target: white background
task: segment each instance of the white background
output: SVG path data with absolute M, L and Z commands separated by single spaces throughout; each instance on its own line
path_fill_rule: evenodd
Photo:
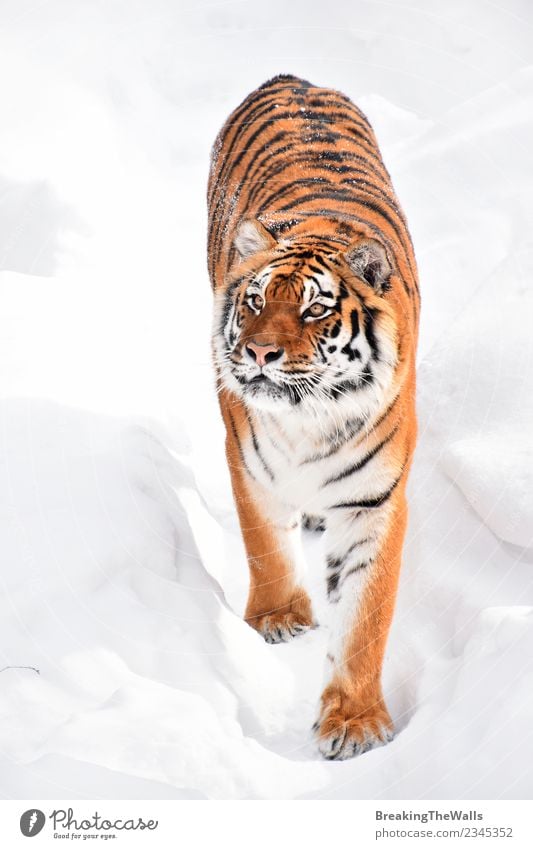
M 530 798 L 532 790 L 533 557 L 532 174 L 533 13 L 527 0 L 460 0 L 256 2 L 4 0 L 0 4 L 1 143 L 0 154 L 0 651 L 4 668 L 0 675 L 0 791 L 5 798 Z M 397 608 L 386 659 L 385 692 L 399 734 L 391 745 L 344 764 L 319 760 L 309 734 L 322 682 L 325 627 L 286 645 L 268 646 L 241 621 L 248 575 L 229 487 L 209 355 L 211 300 L 205 257 L 205 192 L 211 143 L 225 118 L 250 90 L 278 72 L 295 73 L 349 94 L 370 116 L 410 225 L 419 263 L 423 301 L 419 362 L 419 445 L 410 484 L 410 523 Z M 324 586 L 319 540 L 308 540 L 309 585 L 322 611 Z

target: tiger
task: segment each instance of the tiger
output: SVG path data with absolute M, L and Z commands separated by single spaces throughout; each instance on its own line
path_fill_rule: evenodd
M 344 760 L 391 741 L 395 730 L 382 693 L 382 664 L 395 603 L 407 516 L 406 484 L 416 442 L 415 362 L 420 304 L 417 266 L 408 227 L 368 119 L 345 94 L 284 73 L 269 80 L 246 97 L 225 122 L 213 145 L 208 182 L 208 269 L 214 295 L 212 347 L 218 397 L 226 434 L 226 455 L 249 568 L 249 591 L 244 618 L 268 643 L 286 642 L 317 626 L 304 579 L 301 525 L 325 531 L 325 585 L 329 626 L 325 681 L 312 731 L 320 754 L 328 760 Z

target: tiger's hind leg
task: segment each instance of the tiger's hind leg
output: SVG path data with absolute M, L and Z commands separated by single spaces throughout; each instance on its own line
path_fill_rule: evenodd
M 332 635 L 327 660 L 327 684 L 322 694 L 318 720 L 314 727 L 320 752 L 328 759 L 347 759 L 389 741 L 393 738 L 393 724 L 382 695 L 381 676 L 385 645 L 393 613 L 406 520 L 406 509 L 403 497 L 397 496 L 394 509 L 391 505 L 332 518 L 328 533 L 334 532 L 327 563 L 328 596 L 332 615 Z

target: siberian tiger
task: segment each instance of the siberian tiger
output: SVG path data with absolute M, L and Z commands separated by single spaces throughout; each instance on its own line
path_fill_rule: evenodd
M 415 443 L 415 361 L 419 300 L 416 264 L 407 225 L 367 118 L 345 95 L 289 75 L 279 75 L 253 91 L 230 116 L 214 143 L 208 190 L 208 260 L 215 301 L 213 349 L 221 409 L 227 432 L 227 458 L 250 570 L 250 590 L 244 619 L 270 643 L 286 641 L 316 626 L 308 594 L 303 587 L 299 538 L 301 521 L 326 527 L 326 585 L 333 621 L 327 661 L 327 679 L 314 729 L 321 753 L 328 759 L 345 759 L 391 740 L 394 728 L 382 695 L 381 674 L 384 651 L 394 606 L 407 513 L 405 487 Z

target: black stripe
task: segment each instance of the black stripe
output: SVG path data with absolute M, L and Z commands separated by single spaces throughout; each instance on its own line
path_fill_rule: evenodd
M 351 150 L 349 151 L 340 151 L 331 156 L 326 156 L 327 151 L 321 156 L 319 162 L 310 162 L 308 168 L 315 170 L 321 167 L 339 174 L 354 173 L 359 173 L 366 174 L 370 171 L 386 184 L 390 184 L 390 180 L 382 160 L 371 161 L 361 154 Z M 356 167 L 358 163 L 361 168 Z M 336 165 L 328 163 L 337 163 Z
M 273 150 L 271 142 L 265 156 L 260 159 L 258 158 L 251 169 L 250 173 L 246 175 L 245 179 L 247 186 L 253 186 L 248 197 L 247 202 L 248 207 L 254 202 L 257 194 L 263 190 L 270 188 L 270 172 L 274 171 L 274 176 L 276 173 L 276 169 L 284 170 L 297 160 L 300 155 L 295 153 L 289 157 L 280 158 L 286 151 L 296 146 L 299 147 L 300 143 L 295 135 L 286 131 L 289 138 L 289 143 Z
M 276 428 L 281 437 L 288 445 L 290 449 L 294 450 L 294 445 L 289 438 L 280 423 L 277 417 L 270 413 L 266 414 L 270 421 L 272 426 Z
M 298 260 L 299 256 L 297 249 L 293 250 L 288 250 L 279 257 L 272 260 L 268 263 L 269 267 L 276 268 L 289 264 L 294 261 Z
M 313 185 L 311 184 L 321 183 L 325 185 L 330 185 L 331 181 L 326 177 L 302 177 L 297 180 L 292 180 L 288 183 L 283 183 L 273 192 L 258 204 L 258 211 L 260 212 L 270 209 L 270 206 L 282 197 L 287 194 L 298 186 Z
M 225 138 L 216 141 L 213 150 L 213 158 L 217 157 L 218 172 L 208 202 L 210 211 L 214 202 L 217 189 L 221 192 L 216 203 L 214 213 L 224 201 L 224 191 L 220 188 L 226 184 L 235 164 L 232 158 L 234 147 L 241 137 L 246 135 L 247 129 L 253 129 L 253 125 L 261 118 L 269 112 L 273 112 L 276 98 L 268 99 L 272 96 L 268 94 L 267 103 L 262 102 L 255 108 L 250 110 L 247 121 L 240 122 L 232 121 L 232 125 L 238 124 L 238 128 L 226 149 L 223 151 Z M 245 147 L 241 154 L 245 153 L 247 148 Z M 222 151 L 223 159 L 219 162 Z M 246 144 L 245 137 L 241 140 Z M 233 113 L 232 118 L 237 114 Z M 268 123 L 272 123 L 272 118 Z
M 368 362 L 363 369 L 359 376 L 356 380 L 345 380 L 341 381 L 334 386 L 326 390 L 326 396 L 336 401 L 342 396 L 349 392 L 356 392 L 373 384 L 374 380 L 374 376 L 372 372 L 370 362 Z
M 408 233 L 402 221 L 393 208 L 385 201 L 386 206 L 390 208 L 398 220 L 394 219 L 387 209 L 377 203 L 378 198 L 370 199 L 371 195 L 367 192 L 364 196 L 334 190 L 329 191 L 310 193 L 298 197 L 275 212 L 296 212 L 297 207 L 304 206 L 311 202 L 323 199 L 333 200 L 340 204 L 349 204 L 353 207 L 360 207 L 371 210 L 388 222 L 403 249 L 407 261 L 410 262 L 409 252 L 410 242 L 406 243 L 403 235 Z M 384 239 L 383 229 L 367 221 L 363 214 L 356 215 L 341 209 L 311 209 L 304 211 L 298 211 L 297 214 L 308 216 L 315 215 L 323 215 L 339 220 L 346 218 L 369 224 L 377 232 L 380 238 Z
M 386 437 L 358 461 L 345 469 L 341 473 L 326 480 L 321 486 L 322 488 L 332 483 L 335 483 L 344 479 L 359 471 L 370 462 L 395 435 L 399 428 L 399 423 Z
M 285 459 L 290 461 L 291 459 L 290 455 L 279 445 L 275 441 L 272 437 L 268 429 L 269 428 L 265 428 L 266 437 L 274 448 L 282 455 Z
M 376 320 L 376 316 L 379 315 L 380 311 L 374 308 L 372 308 L 363 303 L 362 307 L 365 320 L 365 335 L 371 350 L 373 356 L 375 360 L 380 360 L 379 348 L 374 329 L 374 325 Z
M 327 591 L 328 597 L 337 589 L 340 579 L 340 573 L 335 573 L 327 576 Z
M 364 539 L 354 542 L 347 550 L 342 557 L 342 566 L 344 566 L 348 558 L 353 551 L 357 548 L 365 544 L 370 541 L 370 537 L 365 537 Z
M 331 181 L 321 181 L 317 186 L 316 191 L 295 197 L 287 204 L 274 211 L 283 212 L 296 209 L 301 204 L 321 198 L 332 199 L 342 203 L 348 203 L 373 208 L 392 223 L 392 218 L 381 209 L 372 205 L 374 201 L 380 203 L 400 220 L 406 230 L 407 223 L 403 212 L 397 203 L 391 189 L 390 193 L 385 192 L 381 187 L 365 179 L 353 180 L 349 182 L 354 185 L 343 189 L 335 186 Z
M 209 231 L 209 239 L 213 238 L 214 248 L 215 264 L 219 260 L 223 244 L 223 240 L 226 230 L 226 223 L 228 215 L 228 210 L 226 204 L 225 190 L 221 195 L 214 211 L 209 213 L 212 227 Z M 268 162 L 272 157 L 286 153 L 294 147 L 295 141 L 290 141 L 274 150 L 276 151 L 267 150 L 265 156 L 254 164 L 251 174 L 246 175 L 238 187 L 235 188 L 232 194 L 232 209 L 235 205 L 241 194 L 243 189 L 248 187 L 253 181 L 253 176 L 261 168 L 262 164 Z M 226 215 L 218 214 L 218 210 L 219 206 L 225 207 L 225 211 Z M 251 202 L 250 194 L 247 199 L 247 208 L 250 208 Z M 223 181 L 226 190 L 229 177 Z M 286 136 L 285 130 L 277 136 Z
M 325 453 L 312 455 L 312 456 L 303 460 L 300 465 L 303 465 L 322 460 L 328 458 L 339 451 L 340 449 L 356 435 L 358 434 L 365 424 L 365 419 L 353 419 L 346 422 L 346 433 L 341 436 L 338 435 L 333 445 Z
M 328 509 L 335 509 L 339 508 L 346 509 L 370 509 L 382 506 L 390 497 L 396 488 L 402 478 L 404 469 L 402 466 L 402 471 L 398 478 L 393 483 L 387 491 L 376 497 L 360 501 L 348 502 L 343 502 L 333 505 Z
M 340 596 L 334 599 L 331 598 L 332 594 L 342 586 L 349 576 L 368 567 L 371 562 L 363 562 L 354 566 L 343 575 L 342 572 L 342 568 L 337 571 L 333 572 L 327 576 L 327 589 L 328 601 L 337 602 L 340 600 Z
M 228 409 L 228 414 L 230 421 L 231 430 L 236 442 L 243 469 L 246 471 L 253 480 L 257 480 L 253 474 L 249 468 L 247 464 L 239 437 L 236 427 L 234 419 L 230 411 Z
M 261 209 L 268 209 L 267 204 L 262 197 L 275 181 L 283 185 L 280 175 L 289 168 L 296 164 L 309 171 L 318 171 L 322 176 L 325 183 L 330 186 L 336 185 L 331 180 L 330 173 L 346 172 L 367 174 L 370 169 L 378 180 L 386 180 L 378 170 L 370 167 L 371 163 L 354 154 L 336 153 L 327 150 L 315 149 L 313 153 L 307 150 L 282 159 L 277 156 L 278 151 L 274 152 L 275 159 L 274 164 L 269 166 L 255 181 L 255 174 L 268 163 L 268 159 L 262 159 L 254 173 L 254 179 L 247 179 L 247 184 L 256 183 L 249 196 L 249 202 L 253 203 L 257 200 L 261 205 Z M 369 167 L 365 170 L 359 169 L 352 163 L 364 160 Z M 334 164 L 347 159 L 352 162 L 351 166 Z M 334 163 L 330 162 L 333 157 Z
M 355 463 L 344 470 L 339 474 L 327 479 L 321 486 L 324 487 L 332 483 L 336 483 L 349 477 L 364 468 L 368 462 L 380 452 L 395 435 L 400 425 L 397 425 L 393 430 L 363 457 Z
M 229 169 L 226 173 L 227 180 L 231 180 L 231 174 L 240 163 L 247 153 L 252 152 L 253 144 L 266 130 L 274 124 L 286 119 L 294 119 L 298 113 L 291 111 L 279 112 L 275 111 L 274 115 L 261 123 L 248 139 L 246 139 L 246 145 L 234 159 L 229 162 Z M 230 150 L 227 154 L 229 157 Z M 273 106 L 270 107 L 274 111 Z
M 336 124 L 341 121 L 345 121 L 349 124 L 353 124 L 364 131 L 365 136 L 371 128 L 367 122 L 366 124 L 358 120 L 359 116 L 355 114 L 344 111 L 346 107 L 342 106 L 339 111 L 335 111 L 333 105 L 325 104 L 327 111 L 315 111 L 321 107 L 307 105 L 304 112 L 299 113 L 299 117 L 305 122 L 310 121 L 315 121 L 319 123 L 332 123 Z
M 337 125 L 342 122 L 346 123 L 351 131 L 361 136 L 369 143 L 375 145 L 372 127 L 366 118 L 351 101 L 347 102 L 354 112 L 347 112 L 343 103 L 335 112 L 335 104 L 331 103 L 324 104 L 325 111 L 317 111 L 317 106 L 313 106 L 310 102 L 305 99 L 286 97 L 283 103 L 284 107 L 304 105 L 304 110 L 292 111 L 289 116 L 299 121 L 298 131 L 308 133 L 307 122 L 324 125 L 330 124 Z M 250 123 L 250 120 L 241 122 L 236 120 L 246 113 L 246 109 L 250 109 L 250 115 L 257 111 L 257 105 L 271 97 L 277 92 L 287 92 L 287 88 L 282 89 L 273 89 L 260 95 L 254 92 L 232 114 L 229 121 L 225 125 L 223 130 L 238 123 L 242 126 Z
M 301 165 L 310 170 L 339 173 L 360 173 L 368 175 L 370 169 L 379 179 L 390 182 L 383 165 L 384 176 L 375 165 L 363 156 L 351 151 L 341 151 L 319 150 L 307 147 L 304 151 L 280 162 L 276 161 L 263 173 L 249 196 L 250 204 L 272 180 L 284 171 L 296 164 Z M 256 172 L 272 158 L 277 159 L 277 151 L 271 151 L 271 157 L 267 157 L 261 161 L 251 175 L 247 175 L 247 183 L 253 183 Z M 352 163 L 361 163 L 365 169 L 359 169 Z M 338 165 L 343 162 L 350 162 L 352 165 Z M 316 161 L 318 154 L 320 159 Z
M 319 293 L 322 297 L 330 299 L 334 299 L 334 293 L 329 290 L 323 290 L 320 285 L 320 282 L 314 276 L 307 279 L 312 280 L 316 285 L 318 287 Z M 335 304 L 328 307 L 332 309 L 337 309 Z
M 264 114 L 271 108 L 275 99 L 271 93 L 267 94 L 264 93 L 258 98 L 261 102 L 250 109 L 248 116 L 250 120 L 241 122 L 237 118 L 251 105 L 245 101 L 230 117 L 230 120 L 224 125 L 215 142 L 212 151 L 212 168 L 218 168 L 215 181 L 210 186 L 211 190 L 208 196 L 208 203 L 211 208 L 216 191 L 220 188 L 221 181 L 230 166 L 230 157 L 234 147 L 239 138 L 256 119 Z M 230 128 L 234 130 L 231 140 L 228 145 L 227 141 Z
M 372 561 L 365 561 L 355 565 L 346 574 L 342 575 L 346 562 L 352 552 L 358 547 L 368 542 L 370 538 L 364 538 L 353 543 L 345 553 L 338 557 L 327 556 L 327 568 L 331 573 L 327 576 L 328 598 L 334 590 L 338 589 L 339 585 L 342 585 L 349 576 L 357 571 L 366 568 Z
M 368 130 L 373 131 L 370 123 L 362 111 L 346 96 L 339 92 L 335 91 L 331 92 L 329 90 L 324 94 L 327 100 L 321 100 L 319 96 L 309 98 L 308 102 L 310 106 L 317 108 L 322 108 L 331 107 L 345 110 L 347 107 L 352 109 L 355 115 L 364 122 L 364 124 Z
M 319 353 L 321 357 L 321 359 L 323 363 L 327 363 L 327 357 L 325 356 L 323 344 L 319 341 L 317 341 L 316 346 Z
M 322 144 L 328 144 L 334 147 L 338 142 L 341 149 L 345 149 L 347 145 L 354 145 L 362 150 L 369 156 L 376 160 L 382 166 L 385 173 L 389 176 L 381 156 L 379 149 L 375 140 L 352 126 L 342 126 L 343 133 L 339 130 L 322 130 L 313 139 L 313 143 Z M 340 126 L 334 122 L 331 122 L 334 126 Z M 362 126 L 352 121 L 359 127 Z M 317 132 L 312 129 L 311 132 Z
M 291 181 L 288 183 L 282 184 L 282 186 L 262 200 L 258 206 L 258 211 L 259 213 L 270 208 L 271 204 L 277 201 L 297 186 L 304 185 L 315 184 L 319 183 L 329 185 L 331 181 L 324 177 L 307 177 Z
M 369 180 L 367 174 L 366 177 L 358 178 L 346 178 L 341 180 L 341 184 L 353 185 L 358 191 L 361 186 L 363 191 L 386 202 L 396 213 L 403 223 L 407 226 L 406 219 L 402 209 L 397 200 L 390 183 L 387 186 L 388 192 L 376 183 Z
M 252 439 L 252 443 L 255 451 L 265 471 L 273 482 L 275 478 L 274 474 L 266 462 L 261 452 L 255 431 L 252 422 L 248 413 L 248 411 L 246 411 L 247 420 L 249 425 Z
M 240 278 L 235 281 L 228 287 L 224 300 L 224 304 L 221 316 L 221 322 L 219 328 L 220 335 L 224 335 L 225 328 L 230 316 L 233 303 L 233 295 L 236 289 L 244 282 L 244 278 Z
M 311 192 L 297 197 L 281 207 L 277 212 L 293 211 L 299 206 L 321 199 L 333 200 L 339 203 L 348 203 L 355 206 L 362 206 L 370 209 L 378 214 L 388 222 L 396 234 L 401 244 L 405 248 L 403 237 L 404 228 L 399 226 L 388 210 L 377 204 L 374 200 L 381 200 L 386 207 L 403 223 L 395 208 L 385 196 L 377 197 L 364 190 L 358 191 L 346 189 L 329 188 L 324 191 Z M 345 215 L 344 211 L 338 210 L 337 214 Z
M 276 95 L 286 91 L 286 86 L 276 88 L 271 88 L 270 90 L 260 89 L 250 94 L 231 115 L 229 119 L 224 125 L 219 136 L 215 142 L 214 149 L 218 153 L 223 147 L 228 135 L 230 128 L 238 128 L 230 143 L 228 150 L 225 152 L 224 159 L 230 154 L 237 139 L 246 127 L 249 127 L 258 116 L 264 114 L 269 108 L 273 108 Z M 240 117 L 245 115 L 247 111 L 248 113 L 245 117 L 249 120 L 239 121 Z
M 348 577 L 357 572 L 368 567 L 370 563 L 365 562 L 356 565 L 350 569 L 343 575 L 342 580 L 343 585 L 348 578 Z
M 329 338 L 334 339 L 332 338 L 336 338 L 339 334 L 342 326 L 342 320 L 338 319 L 335 323 L 331 329 L 329 333 Z
M 391 411 L 392 411 L 400 397 L 400 393 L 397 394 L 393 400 L 382 414 L 372 426 L 372 430 L 376 430 L 382 423 L 387 417 Z
M 354 340 L 359 334 L 360 330 L 359 321 L 359 316 L 358 312 L 355 308 L 350 314 L 351 326 L 351 338 L 341 350 L 341 353 L 348 357 L 349 361 L 353 361 L 357 357 L 361 357 L 360 352 L 352 348 L 351 346 Z
M 254 163 L 258 167 L 251 173 L 256 173 L 262 163 L 270 161 L 272 157 L 279 153 L 285 152 L 295 145 L 297 141 L 292 132 L 284 129 L 277 133 L 263 145 L 258 145 L 257 150 L 262 150 L 266 155 L 263 159 Z M 219 177 L 220 182 L 226 187 L 230 179 L 234 163 L 225 161 L 224 165 L 220 172 Z M 246 185 L 250 185 L 253 181 L 250 174 L 247 174 L 245 178 Z M 284 146 L 280 146 L 275 151 L 271 147 L 281 141 L 285 142 Z M 252 148 L 246 147 L 241 152 L 241 156 L 252 150 Z M 274 119 L 270 119 L 268 123 L 273 123 Z
M 327 270 L 329 270 L 329 267 L 326 261 L 320 254 L 316 254 L 314 257 L 315 261 L 320 265 Z
M 219 196 L 213 208 L 214 194 L 209 209 L 210 225 L 208 231 L 208 238 L 210 241 L 212 237 L 216 240 L 220 231 L 220 225 L 224 218 L 223 214 L 219 214 L 220 208 L 225 208 L 227 199 L 225 191 L 230 180 L 235 163 L 230 160 L 230 150 L 225 155 L 224 163 L 217 176 L 217 184 L 220 188 Z M 283 130 L 276 134 L 269 142 L 269 148 L 263 161 L 267 160 L 276 153 L 286 152 L 293 146 L 294 141 L 279 147 L 276 152 L 272 152 L 270 145 L 286 139 L 288 135 L 287 131 Z M 244 184 L 249 185 L 250 175 L 247 175 L 245 183 L 241 183 L 241 185 L 236 193 L 239 197 Z M 246 154 L 247 150 L 246 148 L 241 152 L 241 156 Z M 269 123 L 272 123 L 272 118 Z

